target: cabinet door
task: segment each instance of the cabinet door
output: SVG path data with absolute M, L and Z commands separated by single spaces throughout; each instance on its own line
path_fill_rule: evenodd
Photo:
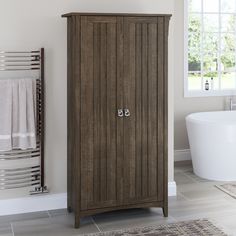
M 117 109 L 123 107 L 122 85 L 121 81 L 122 72 L 118 65 L 122 63 L 122 28 L 121 20 L 119 17 L 81 16 L 81 101 L 81 200 L 81 210 L 95 209 L 100 208 L 115 206 L 119 204 L 120 194 L 119 189 L 121 189 L 121 174 L 122 150 L 121 146 L 123 143 L 122 137 L 123 127 L 123 120 L 117 117 Z
M 164 119 L 165 115 L 164 98 L 165 93 L 164 78 L 165 69 L 164 64 L 165 41 L 164 30 L 165 21 L 163 17 L 128 17 L 124 19 L 124 107 L 130 110 L 130 116 L 124 119 L 124 201 L 127 203 L 134 203 L 164 201 L 163 187 L 165 171 L 164 158 Z

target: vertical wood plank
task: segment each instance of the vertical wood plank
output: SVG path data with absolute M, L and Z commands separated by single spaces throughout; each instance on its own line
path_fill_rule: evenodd
M 148 97 L 148 31 L 147 24 L 142 24 L 142 197 L 146 197 L 148 193 L 148 138 L 147 131 L 148 133 L 147 124 L 148 122 L 147 117 Z
M 94 112 L 93 101 L 93 96 L 90 95 L 93 94 L 93 63 L 91 63 L 93 60 L 93 25 L 87 22 L 87 17 L 81 17 L 81 43 L 83 46 L 81 49 L 81 56 L 83 60 L 81 67 L 81 101 L 87 101 L 82 103 L 81 104 L 81 137 L 84 137 L 81 140 L 81 190 L 81 205 L 82 209 L 87 209 L 87 203 L 94 200 L 93 199 L 93 147 L 93 129 L 93 116 Z
M 73 103 L 74 108 L 72 112 L 69 116 L 73 116 L 74 122 L 74 127 L 70 127 L 74 130 L 72 131 L 74 140 L 72 144 L 73 146 L 73 157 L 72 155 L 73 161 L 71 162 L 72 168 L 72 193 L 73 191 L 72 198 L 73 203 L 72 206 L 75 214 L 75 218 L 80 219 L 81 203 L 81 144 L 81 129 L 80 131 L 81 120 L 81 71 L 79 66 L 81 61 L 81 53 L 80 49 L 81 43 L 81 17 L 72 17 L 73 26 L 72 33 L 72 48 L 74 48 L 72 55 L 72 70 L 71 75 L 73 79 L 72 88 L 74 90 L 73 95 L 73 100 L 72 105 Z M 75 223 L 75 228 L 80 224 L 79 219 Z
M 135 103 L 136 125 L 136 144 L 135 142 L 136 148 L 135 146 L 136 152 L 136 196 L 138 199 L 141 198 L 142 194 L 142 76 L 142 59 L 141 61 L 142 55 L 142 39 L 141 35 L 142 31 L 141 24 L 137 22 L 135 32 L 136 36 L 136 40 L 135 45 L 136 45 L 135 52 L 136 56 L 135 60 L 136 62 L 135 67 L 136 73 L 135 78 L 136 76 L 135 91 L 136 99 Z
M 116 151 L 117 153 L 116 146 L 117 139 L 116 118 L 116 105 L 117 101 L 116 92 L 116 84 L 117 76 L 116 78 L 117 70 L 116 60 L 117 56 L 116 48 L 117 42 L 116 38 L 117 24 L 107 24 L 107 92 L 107 149 L 107 193 L 108 199 L 116 199 L 117 180 L 116 175 L 117 175 L 116 164 L 117 158 Z
M 101 183 L 100 179 L 101 179 L 100 175 L 101 171 L 100 172 L 101 144 L 101 138 L 100 140 L 101 132 L 100 134 L 101 112 L 100 108 L 101 100 L 101 93 L 100 86 L 101 80 L 100 63 L 101 41 L 101 29 L 100 24 L 96 23 L 94 23 L 94 29 L 93 34 L 94 40 L 93 51 L 94 49 L 93 66 L 94 70 L 93 72 L 93 76 L 94 88 L 93 92 L 94 114 L 94 121 L 93 119 L 94 127 L 94 144 L 93 148 L 94 152 L 94 193 L 93 191 L 94 197 L 94 201 L 98 203 L 101 199 Z
M 168 17 L 164 17 L 164 66 L 164 95 L 165 93 L 164 100 L 164 165 L 163 169 L 164 173 L 163 189 L 164 203 L 163 212 L 165 217 L 169 216 L 168 215 L 168 42 L 169 26 L 169 22 L 170 18 Z
M 164 163 L 164 141 L 163 143 L 164 137 L 164 22 L 163 17 L 159 17 L 158 20 L 158 104 L 157 108 L 158 112 L 158 145 L 157 143 L 158 149 L 158 200 L 161 201 L 163 200 L 163 192 L 164 170 L 163 171 Z
M 67 181 L 68 195 L 68 210 L 70 211 L 74 210 L 75 214 L 79 215 L 80 207 L 80 149 L 80 129 L 79 131 L 80 123 L 80 73 L 76 65 L 80 63 L 80 33 L 80 17 L 71 17 L 68 21 L 68 33 L 67 31 L 68 39 L 68 73 L 67 90 L 68 94 L 67 105 L 67 114 L 68 118 L 67 125 L 68 129 L 67 138 L 67 143 L 68 147 L 67 152 L 67 164 L 68 177 Z M 78 129 L 78 132 L 75 132 L 75 129 Z M 76 50 L 72 50 L 73 47 Z M 75 145 L 76 142 L 79 145 Z
M 130 113 L 130 117 L 124 117 L 124 148 L 125 158 L 124 162 L 126 171 L 125 172 L 125 189 L 126 199 L 130 199 L 135 198 L 136 175 L 135 170 L 136 172 L 135 165 L 136 161 L 135 146 L 135 115 L 136 117 L 135 110 L 135 24 L 125 24 L 124 29 L 124 33 L 126 36 L 124 39 L 124 108 L 129 109 Z
M 100 151 L 101 151 L 100 155 L 101 161 L 100 169 L 101 179 L 100 178 L 101 184 L 101 200 L 104 201 L 107 199 L 107 146 L 107 138 L 106 140 L 107 132 L 107 80 L 107 27 L 106 23 L 101 23 L 101 42 L 100 63 L 100 86 L 99 88 L 101 92 L 100 114 L 101 116 L 100 122 L 101 132 L 100 136 L 101 144 Z
M 117 17 L 117 35 L 116 33 L 117 41 L 117 86 L 116 91 L 117 101 L 116 113 L 117 111 L 118 109 L 122 109 L 124 106 L 124 90 L 123 92 L 124 86 L 124 79 L 123 81 L 124 73 L 124 44 L 123 40 L 124 34 L 124 26 L 123 17 Z M 124 132 L 124 125 L 123 121 L 125 121 L 121 118 L 117 117 L 117 112 L 116 114 L 117 126 L 117 178 L 117 204 L 123 204 L 124 192 L 124 181 L 125 183 L 124 174 L 124 138 L 123 140 Z
M 157 144 L 156 146 L 157 140 L 157 24 L 149 24 L 148 27 L 148 84 L 148 111 L 147 115 L 148 119 L 148 196 L 157 196 Z
M 68 93 L 67 102 L 67 114 L 68 118 L 67 125 L 67 173 L 67 194 L 68 192 L 67 201 L 67 205 L 69 210 L 71 211 L 73 207 L 73 195 L 72 197 L 73 175 L 74 171 L 72 171 L 72 167 L 73 167 L 72 163 L 74 160 L 73 150 L 74 142 L 75 139 L 74 136 L 73 128 L 75 124 L 74 123 L 74 117 L 72 114 L 73 110 L 75 109 L 73 101 L 74 99 L 73 81 L 72 73 L 73 71 L 72 62 L 73 64 L 72 52 L 71 48 L 73 47 L 72 30 L 73 30 L 74 22 L 73 23 L 71 18 L 67 22 L 67 65 L 68 69 L 67 74 L 67 95 Z

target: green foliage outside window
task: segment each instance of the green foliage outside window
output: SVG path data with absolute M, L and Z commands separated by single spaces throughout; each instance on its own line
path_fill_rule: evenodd
M 221 71 L 231 71 L 235 70 L 235 43 L 235 31 L 236 19 L 234 14 L 228 14 L 226 20 L 222 21 L 222 27 L 216 33 L 215 29 L 214 22 L 208 22 L 203 20 L 204 25 L 202 27 L 202 15 L 197 13 L 189 13 L 189 26 L 188 30 L 189 34 L 188 41 L 188 57 L 189 71 L 204 71 L 207 73 L 203 76 L 210 77 L 216 77 L 219 70 L 219 66 L 221 66 Z M 225 15 L 220 15 L 220 17 L 225 17 Z M 209 15 L 207 20 L 210 20 Z M 201 60 L 202 62 L 202 68 L 201 68 Z M 203 18 L 204 20 L 204 13 Z

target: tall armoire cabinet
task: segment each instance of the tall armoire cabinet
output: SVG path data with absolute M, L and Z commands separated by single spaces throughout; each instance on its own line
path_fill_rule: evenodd
M 164 216 L 168 216 L 167 163 L 167 135 L 168 121 L 167 117 L 168 91 L 167 85 L 168 75 L 168 30 L 170 15 L 118 14 L 71 13 L 63 16 L 68 18 L 68 209 L 75 212 L 75 227 L 79 227 L 80 217 L 108 211 L 129 208 L 152 207 L 163 207 Z

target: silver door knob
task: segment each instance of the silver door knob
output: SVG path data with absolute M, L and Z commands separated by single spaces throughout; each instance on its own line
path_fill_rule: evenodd
M 124 115 L 123 109 L 118 109 L 118 117 L 123 117 Z
M 130 116 L 130 112 L 129 109 L 124 109 L 124 115 L 125 117 L 129 117 Z

